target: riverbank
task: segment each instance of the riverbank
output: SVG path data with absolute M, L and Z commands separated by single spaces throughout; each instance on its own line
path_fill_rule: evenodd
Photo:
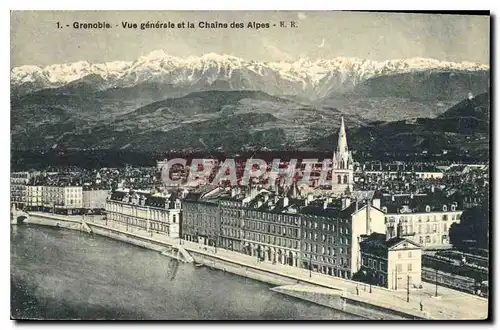
M 309 274 L 309 270 L 263 262 L 259 262 L 253 257 L 226 250 L 203 246 L 196 243 L 170 238 L 164 235 L 144 231 L 132 227 L 128 228 L 116 223 L 106 224 L 103 220 L 90 218 L 85 221 L 92 231 L 98 234 L 148 248 L 159 252 L 167 246 L 180 246 L 190 254 L 195 262 L 206 266 L 278 286 L 274 291 L 352 314 L 372 319 L 440 319 L 444 320 L 463 319 L 485 319 L 488 314 L 488 300 L 444 288 L 439 288 L 440 298 L 432 298 L 434 291 L 434 285 L 424 285 L 424 290 L 412 290 L 410 297 L 410 302 L 406 302 L 406 291 L 391 291 L 378 287 L 373 287 L 371 292 L 360 283 L 316 273 Z M 80 217 L 54 216 L 50 214 L 42 214 L 34 213 L 25 222 L 53 226 L 58 223 L 59 227 L 75 230 L 85 230 Z M 420 311 L 420 301 L 424 307 L 424 312 Z M 109 233 L 117 233 L 113 238 Z M 359 296 L 356 289 L 359 285 Z M 466 308 L 472 305 L 476 308 Z M 292 286 L 298 284 L 302 286 Z

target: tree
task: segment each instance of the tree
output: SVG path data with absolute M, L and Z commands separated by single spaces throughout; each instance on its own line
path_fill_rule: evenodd
M 469 247 L 473 246 L 474 247 L 487 249 L 489 245 L 489 209 L 487 201 L 470 209 L 465 210 L 462 215 L 460 223 L 454 223 L 450 228 L 449 234 L 452 245 L 457 248 Z M 472 242 L 468 245 L 465 241 Z

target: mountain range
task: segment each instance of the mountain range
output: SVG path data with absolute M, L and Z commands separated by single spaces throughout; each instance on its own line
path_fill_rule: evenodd
M 478 95 L 489 90 L 489 70 L 488 66 L 472 63 L 455 63 L 424 59 L 395 60 L 380 62 L 348 58 L 314 61 L 303 59 L 293 62 L 267 62 L 249 61 L 226 55 L 209 54 L 182 59 L 171 56 L 162 51 L 157 51 L 132 61 L 121 61 L 99 64 L 80 62 L 43 67 L 23 66 L 11 69 L 11 132 L 12 148 L 43 150 L 58 145 L 81 149 L 178 150 L 213 150 L 264 149 L 273 150 L 305 148 L 309 149 L 322 148 L 336 130 L 342 115 L 363 148 L 386 141 L 407 146 L 423 146 L 426 142 L 393 138 L 400 135 L 403 129 L 416 129 L 411 122 L 417 120 L 422 130 L 428 129 L 445 129 L 439 122 L 456 120 L 456 117 L 443 117 L 468 95 L 485 106 L 484 97 Z M 483 132 L 485 125 L 474 125 L 472 135 Z M 385 124 L 391 129 L 381 131 Z M 450 144 L 460 141 L 447 139 Z
M 160 50 L 138 58 L 134 61 L 122 61 L 94 64 L 83 61 L 73 63 L 49 65 L 43 68 L 31 65 L 16 67 L 11 70 L 11 85 L 16 93 L 24 93 L 42 89 L 60 87 L 69 84 L 88 85 L 97 90 L 112 88 L 127 88 L 146 83 L 169 85 L 191 92 L 204 88 L 218 88 L 234 90 L 260 90 L 272 95 L 293 95 L 315 99 L 352 91 L 355 87 L 372 78 L 397 74 L 417 72 L 446 72 L 461 76 L 476 75 L 490 71 L 488 66 L 469 62 L 458 63 L 438 61 L 433 59 L 417 58 L 402 60 L 393 60 L 380 62 L 354 58 L 339 58 L 314 60 L 302 59 L 292 62 L 271 62 L 249 61 L 232 56 L 210 53 L 202 56 L 183 59 L 171 56 Z M 366 94 L 366 88 L 373 89 L 368 83 L 361 91 Z

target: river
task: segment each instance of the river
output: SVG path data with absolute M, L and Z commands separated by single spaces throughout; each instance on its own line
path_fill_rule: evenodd
M 93 238 L 81 232 L 32 225 L 11 226 L 11 313 L 13 318 L 60 319 L 112 319 L 145 320 L 324 320 L 360 319 L 357 317 L 270 291 L 271 286 L 263 283 L 204 267 L 196 268 L 190 264 L 178 263 L 158 253 L 99 236 Z M 170 275 L 176 267 L 175 277 Z

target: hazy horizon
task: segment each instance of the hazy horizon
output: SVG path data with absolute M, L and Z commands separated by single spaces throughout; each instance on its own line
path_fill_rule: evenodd
M 490 36 L 489 16 L 392 13 L 378 13 L 323 11 L 238 11 L 75 11 L 11 11 L 11 68 L 23 65 L 36 65 L 42 67 L 47 65 L 86 61 L 92 63 L 119 61 L 132 61 L 155 50 L 164 50 L 167 54 L 181 58 L 212 53 L 232 55 L 243 59 L 268 62 L 279 61 L 294 61 L 300 58 L 317 59 L 330 59 L 338 57 L 351 57 L 377 61 L 416 58 L 426 58 L 454 62 L 472 62 L 489 65 L 490 52 L 489 48 Z M 197 22 L 202 21 L 235 22 L 271 22 L 271 28 L 265 29 L 170 29 L 122 29 L 121 22 Z M 74 21 L 83 22 L 105 21 L 114 25 L 111 29 L 80 30 L 70 27 Z M 295 21 L 298 27 L 293 28 L 272 27 L 273 23 L 279 25 L 279 21 Z M 57 28 L 57 22 L 61 22 L 65 28 Z

